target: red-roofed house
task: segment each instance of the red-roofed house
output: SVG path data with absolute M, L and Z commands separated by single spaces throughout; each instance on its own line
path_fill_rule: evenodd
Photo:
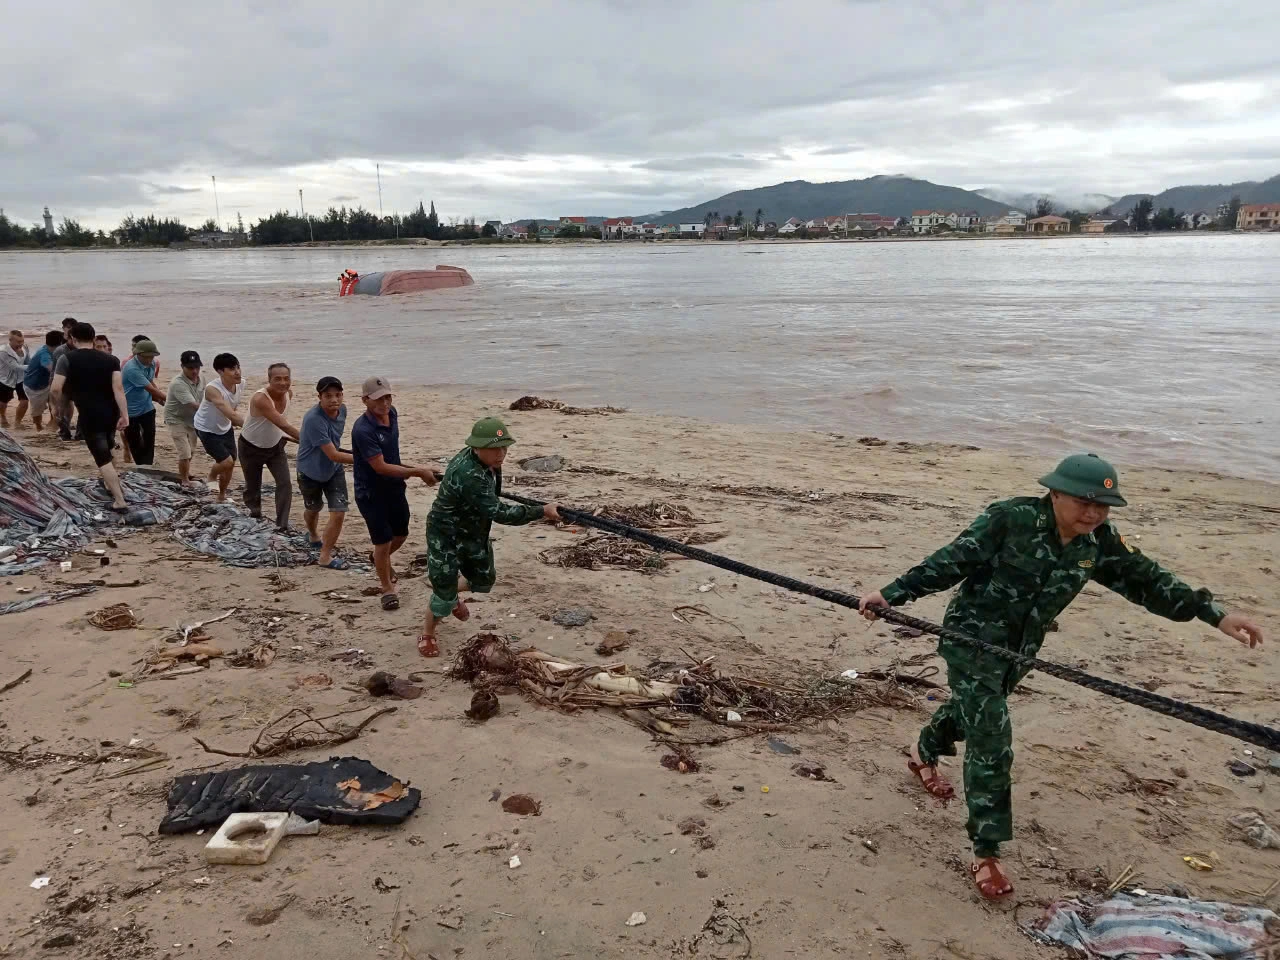
M 563 216 L 559 218 L 559 228 L 564 229 L 568 228 L 575 229 L 579 232 L 585 232 L 587 227 L 587 221 L 585 217 Z

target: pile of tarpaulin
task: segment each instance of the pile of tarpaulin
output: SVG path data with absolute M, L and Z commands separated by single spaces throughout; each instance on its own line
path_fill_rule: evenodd
M 210 503 L 208 490 L 200 483 L 187 490 L 160 472 L 143 469 L 121 472 L 122 489 L 130 509 L 119 515 L 109 509 L 111 497 L 98 478 L 68 477 L 51 480 L 9 434 L 0 429 L 0 576 L 21 573 L 80 550 L 94 538 L 158 524 L 169 525 L 178 541 L 190 549 L 241 567 L 299 566 L 314 562 L 316 554 L 305 530 L 278 531 L 271 522 L 247 516 L 236 505 Z M 353 570 L 369 570 L 368 565 L 347 557 Z
M 1280 945 L 1280 917 L 1268 909 L 1156 895 L 1119 895 L 1100 903 L 1064 899 L 1048 906 L 1040 917 L 1022 927 L 1035 938 L 1073 948 L 1085 956 L 1113 960 L 1204 960 L 1272 956 L 1260 951 Z

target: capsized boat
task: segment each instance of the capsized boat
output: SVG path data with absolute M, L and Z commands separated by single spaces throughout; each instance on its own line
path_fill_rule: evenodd
M 380 296 L 410 293 L 471 285 L 475 282 L 466 269 L 454 266 L 438 265 L 433 270 L 400 270 L 375 272 L 362 275 L 353 270 L 345 270 L 340 277 L 340 297 L 354 294 Z

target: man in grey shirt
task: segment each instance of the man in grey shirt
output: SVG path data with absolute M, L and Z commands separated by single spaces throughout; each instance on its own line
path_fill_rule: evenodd
M 64 336 L 64 344 L 53 351 L 54 375 L 66 376 L 67 370 L 66 355 L 76 348 L 71 337 L 71 331 L 77 322 L 74 317 L 67 317 L 61 322 Z M 73 410 L 72 402 L 69 396 L 64 396 L 60 405 L 54 407 L 51 414 L 57 420 L 59 436 L 64 442 L 73 440 L 71 421 Z

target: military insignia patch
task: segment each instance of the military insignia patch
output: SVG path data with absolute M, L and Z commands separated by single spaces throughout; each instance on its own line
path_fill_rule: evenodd
M 1134 552 L 1134 548 L 1128 544 L 1124 536 L 1122 534 L 1119 538 L 1120 542 L 1125 548 L 1128 552 L 1132 553 Z
M 1082 560 L 1078 562 L 1078 567 L 1087 569 L 1091 568 L 1095 565 L 1092 560 Z
M 1104 479 L 1103 484 L 1106 489 L 1111 489 L 1114 485 L 1114 481 L 1109 477 Z

